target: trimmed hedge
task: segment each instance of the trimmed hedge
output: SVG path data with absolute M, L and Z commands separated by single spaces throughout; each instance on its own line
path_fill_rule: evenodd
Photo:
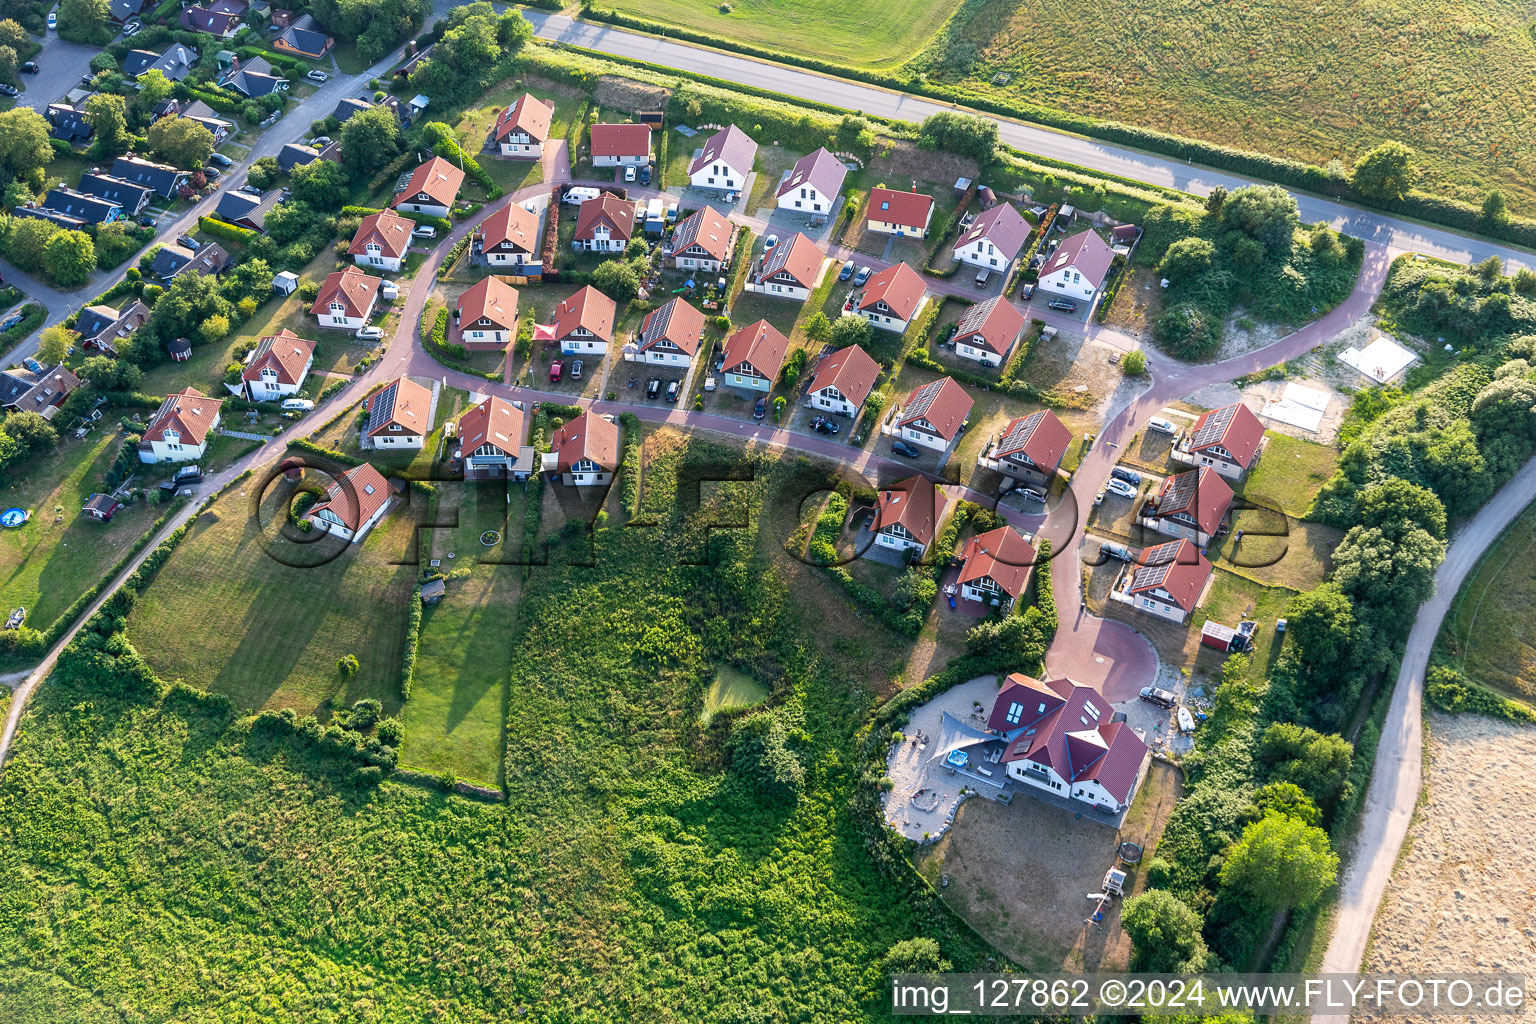
M 1536 711 L 1527 705 L 1505 697 L 1493 690 L 1472 682 L 1457 670 L 1445 665 L 1436 665 L 1429 670 L 1424 697 L 1434 707 L 1449 713 L 1472 713 L 1520 724 L 1536 723 Z
M 412 594 L 408 618 L 408 631 L 405 639 L 400 681 L 401 698 L 404 702 L 409 700 L 418 652 L 423 609 L 420 585 L 417 585 Z
M 467 234 L 454 244 L 444 258 L 437 271 L 437 277 L 440 281 L 449 274 L 460 260 L 470 243 L 472 235 Z
M 627 515 L 632 517 L 638 513 L 641 493 L 641 464 L 640 460 L 641 444 L 641 422 L 635 413 L 626 412 L 619 415 L 619 421 L 624 433 L 623 452 L 620 469 L 622 506 Z
M 396 210 L 396 213 L 414 221 L 421 225 L 430 225 L 445 233 L 450 232 L 454 226 L 448 219 L 427 214 Z M 355 216 L 360 218 L 381 212 L 380 208 L 353 205 L 343 206 L 338 216 L 343 217 Z
M 227 241 L 243 244 L 248 244 L 261 235 L 257 231 L 241 227 L 210 215 L 199 216 L 199 227 L 206 233 Z
M 361 464 L 362 460 L 355 458 L 335 449 L 327 448 L 305 438 L 288 439 L 287 446 L 290 451 L 294 449 L 321 457 L 333 460 L 341 464 L 349 466 L 356 466 Z

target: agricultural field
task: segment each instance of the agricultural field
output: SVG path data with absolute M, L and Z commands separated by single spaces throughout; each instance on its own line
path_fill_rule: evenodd
M 1470 681 L 1492 688 L 1500 693 L 1529 703 L 1536 702 L 1536 636 L 1532 630 L 1536 600 L 1536 526 L 1536 505 L 1516 519 L 1498 542 L 1487 551 L 1458 594 L 1438 638 L 1437 653 L 1462 670 Z
M 302 739 L 247 725 L 227 706 L 175 689 L 163 695 L 118 684 L 71 654 L 37 698 L 0 786 L 0 870 L 29 883 L 6 889 L 5 917 L 19 924 L 0 935 L 0 1017 L 19 1021 L 194 1017 L 210 1022 L 281 1016 L 310 1019 L 693 1020 L 884 1020 L 884 956 L 897 941 L 931 934 L 957 969 L 982 969 L 988 950 L 921 894 L 878 870 L 852 808 L 857 729 L 872 704 L 890 694 L 904 644 L 858 616 L 822 577 L 780 553 L 796 514 L 779 496 L 823 478 L 801 461 L 713 446 L 670 431 L 656 435 L 647 457 L 646 507 L 657 527 L 599 526 L 593 569 L 540 568 L 527 575 L 507 651 L 506 778 L 517 780 L 504 803 L 469 800 L 399 779 L 374 783 Z M 723 678 L 722 703 L 742 703 L 749 687 L 721 670 L 728 664 L 773 697 L 763 711 L 789 726 L 789 755 L 805 767 L 803 792 L 774 800 L 726 760 L 717 731 L 700 728 L 709 688 Z M 128 633 L 155 660 L 142 615 L 189 577 L 188 553 L 206 552 L 235 519 L 198 526 L 141 600 Z M 697 476 L 723 464 L 752 466 L 756 481 L 704 487 L 700 503 L 678 501 L 680 476 Z M 334 601 L 335 587 L 304 594 L 269 580 L 263 591 L 309 611 Z M 198 581 L 204 608 L 234 597 L 207 578 Z M 253 569 L 225 558 L 223 576 L 244 578 Z M 272 637 L 297 626 L 272 622 L 249 635 Z M 217 679 L 213 658 L 188 681 Z

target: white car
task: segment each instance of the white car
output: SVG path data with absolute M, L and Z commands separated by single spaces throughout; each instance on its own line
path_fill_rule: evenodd
M 598 198 L 600 194 L 599 190 L 591 187 L 578 186 L 566 189 L 562 202 L 573 205 L 580 205 L 585 201 Z
M 285 411 L 296 411 L 303 412 L 312 411 L 314 407 L 314 402 L 307 399 L 292 398 L 284 400 L 281 404 L 281 408 Z
M 382 329 L 372 325 L 359 328 L 354 335 L 361 340 L 378 340 L 383 338 L 384 333 Z
M 624 173 L 624 178 L 625 182 L 635 182 L 637 175 L 636 168 L 632 165 L 626 165 Z
M 1111 479 L 1105 483 L 1105 491 L 1121 496 L 1134 499 L 1138 493 L 1137 488 L 1122 480 L 1115 479 Z
M 50 32 L 56 30 L 57 26 L 57 14 L 54 12 L 50 12 L 47 19 L 47 28 Z
M 1148 421 L 1148 430 L 1166 434 L 1177 434 L 1179 431 L 1177 425 L 1168 419 L 1160 417 L 1154 417 Z
M 121 33 L 125 37 L 130 37 L 138 33 L 142 28 L 142 24 L 137 20 L 126 23 Z
M 413 236 L 424 238 L 435 238 L 437 234 L 437 229 L 432 225 L 419 225 L 412 230 Z
M 325 72 L 315 69 L 308 72 L 306 76 L 309 80 L 321 83 L 328 81 L 328 76 Z

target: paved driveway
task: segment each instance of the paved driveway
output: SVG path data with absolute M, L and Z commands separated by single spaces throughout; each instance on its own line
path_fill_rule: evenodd
M 33 60 L 41 67 L 37 75 L 17 75 L 23 91 L 17 105 L 29 107 L 42 114 L 49 103 L 62 100 L 69 90 L 78 85 L 81 76 L 88 72 L 90 59 L 100 52 L 100 48 L 66 41 L 51 32 L 42 39 L 43 49 Z

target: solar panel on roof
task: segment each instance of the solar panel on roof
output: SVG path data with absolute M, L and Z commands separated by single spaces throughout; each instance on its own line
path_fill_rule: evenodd
M 1203 447 L 1207 445 L 1217 443 L 1223 438 L 1236 410 L 1236 406 L 1231 406 L 1212 411 L 1207 416 L 1204 423 L 1195 433 L 1191 442 L 1194 447 Z
M 1175 541 L 1161 544 L 1147 550 L 1143 555 L 1143 564 L 1137 568 L 1132 580 L 1132 588 L 1138 590 L 1143 588 L 1159 586 L 1164 582 L 1171 568 L 1175 564 L 1178 551 L 1182 542 Z

